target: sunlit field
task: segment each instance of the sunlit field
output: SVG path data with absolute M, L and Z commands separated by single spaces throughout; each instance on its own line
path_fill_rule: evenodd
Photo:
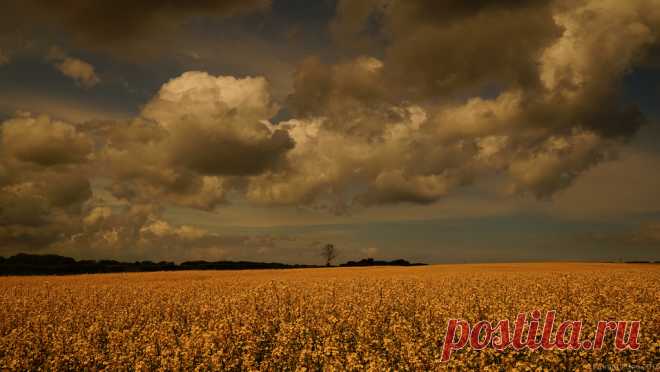
M 650 371 L 660 363 L 659 349 L 660 333 L 660 269 L 659 265 L 608 264 L 553 264 L 444 265 L 408 268 L 340 268 L 267 271 L 206 271 L 40 277 L 0 277 L 0 369 L 21 370 L 33 369 L 197 370 L 431 370 L 456 369 L 493 370 L 517 368 L 521 370 L 593 369 L 597 366 L 642 366 Z M 603 350 L 497 351 L 490 348 L 478 351 L 467 348 L 455 352 L 446 364 L 440 360 L 448 319 L 485 320 L 514 319 L 518 311 L 557 310 L 557 320 L 584 320 L 586 335 L 593 335 L 597 320 L 641 320 L 640 349 L 618 352 L 613 349 L 613 337 L 606 337 Z

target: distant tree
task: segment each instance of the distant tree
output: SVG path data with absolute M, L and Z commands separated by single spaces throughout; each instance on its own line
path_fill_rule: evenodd
M 337 256 L 337 252 L 335 246 L 332 244 L 326 244 L 322 249 L 321 255 L 326 261 L 326 267 L 330 267 L 332 262 Z

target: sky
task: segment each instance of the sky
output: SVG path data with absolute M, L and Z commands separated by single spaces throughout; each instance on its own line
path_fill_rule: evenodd
M 526 0 L 475 1 L 441 0 L 130 0 L 8 0 L 0 17 L 0 257 L 20 252 L 61 254 L 81 259 L 159 260 L 243 260 L 322 264 L 321 247 L 331 242 L 338 248 L 340 262 L 368 257 L 434 263 L 566 260 L 588 261 L 660 260 L 660 0 Z

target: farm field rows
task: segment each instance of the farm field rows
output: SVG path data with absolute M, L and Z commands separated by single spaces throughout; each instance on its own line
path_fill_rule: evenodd
M 593 369 L 595 365 L 659 366 L 660 360 L 660 265 L 540 263 L 528 264 L 440 265 L 406 268 L 344 268 L 249 271 L 207 271 L 0 278 L 0 370 L 34 370 L 106 369 L 113 370 L 333 370 L 433 370 L 456 369 L 493 370 L 517 368 L 521 370 Z M 612 338 L 606 338 L 603 350 L 480 350 L 465 349 L 455 351 L 448 363 L 440 360 L 448 318 L 460 318 L 468 321 L 514 319 L 519 312 L 556 310 L 558 320 L 584 320 L 584 335 L 593 335 L 597 320 L 641 320 L 640 350 L 615 351 Z

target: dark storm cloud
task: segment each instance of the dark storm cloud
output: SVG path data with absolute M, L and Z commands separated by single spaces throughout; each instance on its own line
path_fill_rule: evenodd
M 221 259 L 232 249 L 239 254 L 242 248 L 256 249 L 273 246 L 273 239 L 255 239 L 247 236 L 215 234 L 193 226 L 171 224 L 161 217 L 166 204 L 182 205 L 200 209 L 211 209 L 223 202 L 228 181 L 212 176 L 207 176 L 185 166 L 169 164 L 166 141 L 171 135 L 160 123 L 137 119 L 133 122 L 92 122 L 76 126 L 41 115 L 36 117 L 26 113 L 0 123 L 0 254 L 5 255 L 23 251 L 54 250 L 58 252 L 88 257 L 159 257 L 169 259 Z M 90 180 L 96 177 L 111 177 L 117 182 L 108 189 L 125 202 L 110 206 L 103 199 L 94 196 Z M 235 94 L 251 95 L 250 87 L 261 88 L 259 80 L 255 85 L 240 86 L 248 91 L 234 90 L 230 96 L 242 100 Z M 260 100 L 249 112 L 258 112 Z M 156 107 L 163 109 L 167 107 L 161 101 Z M 149 114 L 157 116 L 152 105 Z M 200 148 L 202 154 L 209 148 Z
M 383 81 L 383 65 L 381 61 L 371 57 L 362 57 L 333 65 L 322 63 L 318 57 L 309 57 L 300 64 L 294 76 L 294 92 L 288 97 L 287 104 L 295 117 L 302 118 L 325 117 L 332 118 L 327 123 L 346 133 L 350 133 L 369 136 L 378 134 L 385 123 L 400 119 L 401 115 L 396 112 L 393 101 Z
M 79 42 L 87 46 L 100 49 L 109 48 L 120 48 L 137 40 L 160 33 L 173 31 L 190 17 L 199 15 L 214 16 L 226 16 L 252 11 L 265 10 L 270 7 L 270 0 L 210 0 L 194 1 L 172 0 L 143 0 L 139 1 L 123 0 L 114 1 L 72 0 L 55 1 L 47 0 L 11 0 L 3 3 L 2 29 L 20 33 L 29 33 L 35 30 L 65 32 Z
M 93 196 L 88 176 L 87 164 L 93 149 L 92 139 L 70 124 L 53 120 L 45 116 L 34 117 L 29 115 L 24 115 L 4 122 L 0 126 L 0 243 L 4 250 L 23 249 L 32 250 L 46 247 L 75 232 L 79 225 L 84 204 Z
M 538 78 L 536 61 L 544 47 L 561 34 L 561 29 L 553 20 L 551 1 L 415 1 L 377 0 L 351 1 L 340 1 L 338 17 L 332 25 L 332 32 L 344 38 L 354 38 L 370 18 L 377 17 L 382 31 L 388 38 L 385 63 L 388 78 L 397 94 L 424 98 L 430 95 L 467 94 L 476 92 L 485 85 L 492 84 L 503 86 L 514 84 L 534 85 Z M 370 3 L 372 12 L 366 11 Z
M 428 204 L 451 194 L 454 190 L 497 173 L 508 176 L 508 193 L 529 193 L 544 199 L 571 185 L 579 175 L 602 161 L 613 158 L 618 148 L 635 134 L 646 119 L 635 105 L 623 102 L 620 90 L 623 77 L 633 67 L 643 62 L 646 51 L 653 48 L 659 35 L 657 12 L 649 11 L 655 0 L 620 3 L 615 1 L 482 1 L 478 2 L 373 0 L 340 2 L 337 17 L 329 28 L 336 37 L 363 37 L 373 31 L 374 20 L 387 39 L 383 60 L 363 56 L 328 65 L 312 58 L 302 62 L 295 76 L 294 91 L 288 101 L 295 114 L 306 122 L 294 122 L 301 136 L 314 137 L 314 141 L 304 140 L 290 154 L 300 168 L 283 179 L 300 180 L 289 187 L 303 200 L 310 194 L 302 191 L 323 189 L 318 180 L 299 173 L 314 168 L 312 159 L 328 156 L 330 149 L 319 150 L 329 138 L 336 138 L 333 145 L 345 149 L 332 165 L 318 166 L 330 170 L 325 186 L 344 196 L 366 204 L 405 202 Z M 318 154 L 302 156 L 306 143 L 312 143 Z M 274 183 L 281 196 L 288 187 Z M 614 35 L 611 31 L 614 24 L 620 31 Z
M 266 131 L 265 138 L 249 143 L 236 138 L 229 138 L 215 135 L 197 125 L 192 124 L 185 129 L 173 133 L 173 139 L 171 153 L 173 157 L 171 161 L 173 165 L 185 167 L 201 174 L 212 175 L 241 176 L 258 174 L 275 167 L 283 161 L 283 155 L 295 145 L 286 131 L 276 130 L 271 134 Z
M 52 120 L 46 116 L 38 117 L 22 117 L 9 120 L 2 124 L 2 146 L 0 150 L 7 156 L 17 160 L 45 166 L 83 162 L 92 153 L 92 143 L 90 138 L 79 132 L 73 126 L 63 122 Z

